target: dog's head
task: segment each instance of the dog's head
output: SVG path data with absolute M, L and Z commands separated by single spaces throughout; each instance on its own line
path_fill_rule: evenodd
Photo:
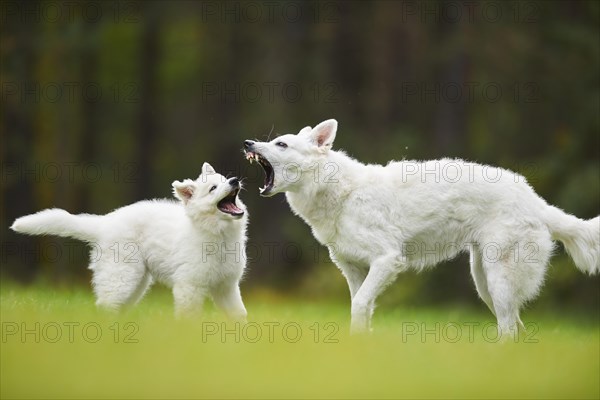
M 204 162 L 200 176 L 196 180 L 186 179 L 182 182 L 175 180 L 172 184 L 174 196 L 182 202 L 186 209 L 188 215 L 195 218 L 205 215 L 216 215 L 224 219 L 239 219 L 245 214 L 246 210 L 245 206 L 238 197 L 239 192 L 241 189 L 241 184 L 238 178 L 226 178 L 222 175 L 216 172 L 210 164 Z
M 260 190 L 261 196 L 271 196 L 280 192 L 293 191 L 305 183 L 307 179 L 315 179 L 315 170 L 325 158 L 332 145 L 336 135 L 337 127 L 337 120 L 331 119 L 320 123 L 314 129 L 309 126 L 304 128 L 297 134 L 286 134 L 278 137 L 269 142 L 261 142 L 250 140 L 244 141 L 244 149 L 246 157 L 250 162 L 256 161 L 263 167 L 265 174 L 264 186 Z

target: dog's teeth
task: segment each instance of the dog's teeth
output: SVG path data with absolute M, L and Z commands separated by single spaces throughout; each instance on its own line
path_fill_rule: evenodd
M 258 154 L 254 154 L 254 157 L 257 162 L 259 161 L 259 157 Z

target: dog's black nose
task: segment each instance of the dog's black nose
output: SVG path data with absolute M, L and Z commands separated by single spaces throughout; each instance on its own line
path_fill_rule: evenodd
M 237 178 L 231 178 L 229 181 L 229 183 L 230 185 L 236 187 L 234 186 L 239 186 L 239 179 Z
M 251 140 L 245 140 L 244 143 L 244 147 L 247 149 L 251 147 L 255 142 Z

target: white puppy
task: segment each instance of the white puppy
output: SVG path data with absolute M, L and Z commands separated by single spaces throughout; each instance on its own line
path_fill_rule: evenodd
M 600 270 L 600 218 L 584 221 L 549 205 L 535 193 L 523 177 L 507 170 L 449 159 L 422 162 L 412 161 L 390 162 L 387 166 L 362 164 L 340 151 L 330 150 L 338 129 L 336 120 L 326 120 L 314 128 L 306 127 L 297 134 L 286 134 L 268 142 L 244 141 L 247 159 L 258 161 L 266 172 L 265 185 L 260 192 L 265 197 L 284 191 L 292 210 L 309 224 L 316 239 L 328 247 L 330 255 L 348 281 L 352 302 L 351 330 L 355 332 L 368 330 L 376 298 L 395 278 L 398 273 L 410 269 L 419 271 L 465 251 L 471 253 L 471 273 L 479 295 L 497 317 L 499 329 L 503 334 L 516 334 L 520 307 L 536 296 L 542 284 L 546 268 L 554 247 L 553 240 L 562 241 L 579 270 L 592 274 Z
M 93 272 L 93 284 L 98 306 L 114 309 L 138 302 L 155 279 L 173 288 L 176 314 L 200 311 L 204 298 L 211 297 L 219 308 L 235 319 L 245 319 L 246 311 L 240 294 L 239 283 L 244 273 L 247 215 L 245 206 L 237 196 L 241 187 L 238 178 L 226 179 L 205 162 L 200 176 L 194 181 L 189 179 L 173 182 L 173 193 L 181 201 L 159 200 L 141 201 L 118 209 L 106 215 L 72 214 L 60 209 L 49 209 L 17 219 L 11 227 L 14 231 L 34 235 L 49 234 L 80 239 L 92 244 L 90 268 Z

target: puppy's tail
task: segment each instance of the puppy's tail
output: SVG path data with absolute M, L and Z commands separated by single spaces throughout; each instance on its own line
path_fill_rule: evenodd
M 600 272 L 600 216 L 589 220 L 583 220 L 564 212 L 558 208 L 549 205 L 546 214 L 546 222 L 554 240 L 558 240 L 562 242 L 578 269 L 585 273 L 592 274 L 596 274 Z
M 89 242 L 95 241 L 97 237 L 97 232 L 99 228 L 100 216 L 87 214 L 73 215 L 64 210 L 63 209 L 47 209 L 34 214 L 21 217 L 15 220 L 11 227 L 13 231 L 31 235 L 55 235 L 65 237 L 70 237 Z

